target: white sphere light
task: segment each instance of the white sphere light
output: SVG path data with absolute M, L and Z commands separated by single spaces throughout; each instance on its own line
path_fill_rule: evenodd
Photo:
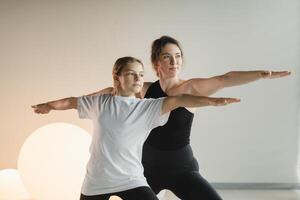
M 3 200 L 30 200 L 32 199 L 31 195 L 27 192 L 23 184 L 18 171 L 15 169 L 5 169 L 0 171 L 0 199 Z
M 111 200 L 122 200 L 120 197 L 116 196 L 112 196 L 108 199 Z
M 70 200 L 79 199 L 80 195 L 80 192 L 86 170 L 86 166 L 89 156 L 89 146 L 91 142 L 91 136 L 84 130 L 74 125 L 66 123 L 52 123 L 44 126 L 36 130 L 28 137 L 22 147 L 18 160 L 18 167 L 20 174 L 25 186 L 36 200 L 48 200 L 59 199 Z

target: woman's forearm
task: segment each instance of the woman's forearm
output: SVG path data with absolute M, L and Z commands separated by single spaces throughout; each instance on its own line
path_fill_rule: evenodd
M 262 78 L 266 78 L 268 77 L 270 72 L 268 71 L 231 71 L 221 76 L 225 88 L 226 87 L 236 86 L 253 82 Z

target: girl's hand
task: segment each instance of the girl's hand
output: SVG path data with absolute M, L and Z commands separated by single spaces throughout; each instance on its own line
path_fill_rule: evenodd
M 240 102 L 240 99 L 234 98 L 211 98 L 212 100 L 211 105 L 216 106 L 223 106 L 228 104 Z
M 44 104 L 40 104 L 31 106 L 34 110 L 35 113 L 40 114 L 46 114 L 50 112 L 51 108 L 51 106 L 50 106 L 46 103 L 42 103 Z
M 262 73 L 262 78 L 267 79 L 281 78 L 282 77 L 288 76 L 292 73 L 288 71 L 264 71 Z

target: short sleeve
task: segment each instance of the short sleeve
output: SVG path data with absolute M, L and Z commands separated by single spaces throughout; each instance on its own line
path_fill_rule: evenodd
M 84 118 L 91 119 L 100 112 L 101 102 L 101 96 L 82 96 L 77 98 L 77 107 L 79 118 Z
M 150 129 L 152 129 L 156 127 L 164 125 L 168 120 L 170 112 L 168 112 L 162 115 L 160 114 L 162 109 L 162 107 L 165 97 L 161 97 L 163 98 L 153 99 L 147 99 L 147 107 L 148 105 L 146 112 L 145 111 L 146 119 L 147 123 Z

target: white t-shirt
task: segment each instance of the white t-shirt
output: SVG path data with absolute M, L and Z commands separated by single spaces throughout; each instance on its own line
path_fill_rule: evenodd
M 143 167 L 141 163 L 143 145 L 152 128 L 163 125 L 168 121 L 169 113 L 160 115 L 162 105 L 164 98 L 154 99 L 140 99 L 133 97 L 127 97 L 107 95 L 102 95 L 98 96 L 84 96 L 77 98 L 79 118 L 87 118 L 93 120 L 94 129 L 90 149 L 90 158 L 87 166 L 87 170 L 81 192 L 85 195 L 95 195 L 123 191 L 142 186 L 148 186 L 145 178 L 143 174 Z

